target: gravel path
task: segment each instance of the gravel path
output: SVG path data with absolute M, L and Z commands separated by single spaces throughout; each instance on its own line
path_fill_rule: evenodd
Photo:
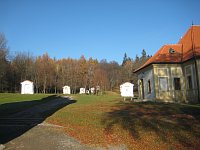
M 49 102 L 35 106 L 26 110 L 5 118 L 0 118 L 0 130 L 3 136 L 0 136 L 0 145 L 0 150 L 4 149 L 7 150 L 46 150 L 44 149 L 53 150 L 103 150 L 103 148 L 93 148 L 86 146 L 82 144 L 78 141 L 71 137 L 63 133 L 63 127 L 50 124 L 46 123 L 45 119 L 63 107 L 76 102 L 65 97 L 57 99 L 51 100 Z M 110 150 L 127 150 L 126 146 L 121 145 L 123 146 L 113 147 L 111 146 L 107 148 Z
M 19 137 L 5 144 L 6 150 L 51 150 L 88 150 L 92 149 L 85 146 L 79 143 L 79 142 L 63 133 L 62 131 L 63 130 L 58 127 L 49 126 L 43 125 L 38 125 Z

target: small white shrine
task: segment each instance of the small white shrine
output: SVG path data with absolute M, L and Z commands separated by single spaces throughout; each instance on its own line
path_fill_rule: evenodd
M 34 94 L 34 86 L 32 81 L 26 80 L 22 82 L 21 83 L 21 94 Z
M 86 91 L 85 88 L 80 88 L 80 90 L 79 94 L 85 94 Z
M 63 89 L 63 94 L 71 94 L 71 91 L 69 86 L 64 86 Z
M 121 83 L 120 88 L 121 96 L 124 97 L 129 97 L 133 98 L 134 96 L 133 90 L 134 84 L 127 82 L 126 82 L 122 84 Z
M 92 94 L 96 93 L 95 92 L 95 88 L 94 87 L 90 88 L 91 95 Z

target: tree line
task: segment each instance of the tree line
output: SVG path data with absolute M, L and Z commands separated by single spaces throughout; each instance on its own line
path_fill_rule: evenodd
M 92 87 L 100 86 L 101 90 L 104 91 L 108 90 L 112 91 L 119 90 L 119 85 L 124 82 L 131 82 L 137 85 L 137 78 L 133 71 L 145 63 L 151 56 L 147 56 L 146 51 L 142 49 L 142 56 L 140 57 L 137 56 L 133 59 L 127 56 L 125 52 L 122 64 L 119 64 L 115 61 L 107 62 L 106 58 L 100 61 L 96 59 L 90 58 L 87 60 L 83 55 L 78 59 L 66 58 L 60 59 L 50 58 L 47 52 L 41 56 L 36 57 L 27 52 L 20 52 L 16 53 L 14 57 L 10 57 L 6 39 L 4 34 L 0 33 L 0 92 L 20 92 L 21 87 L 20 83 L 25 80 L 30 80 L 34 82 L 35 90 L 36 93 L 61 93 L 63 86 L 67 85 L 71 87 L 72 93 L 78 93 L 81 87 L 88 89 Z

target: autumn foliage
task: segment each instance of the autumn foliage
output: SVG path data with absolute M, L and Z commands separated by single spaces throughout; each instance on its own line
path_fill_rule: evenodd
M 35 89 L 35 93 L 62 93 L 62 87 L 66 85 L 70 86 L 72 91 L 71 93 L 75 93 L 79 92 L 79 88 L 84 88 L 88 89 L 92 87 L 100 86 L 101 92 L 108 90 L 114 91 L 119 91 L 119 85 L 124 82 L 132 82 L 137 84 L 137 77 L 133 73 L 134 69 L 136 69 L 143 64 L 149 59 L 149 56 L 146 56 L 146 53 L 143 49 L 142 55 L 140 58 L 136 56 L 136 58 L 132 59 L 125 54 L 122 65 L 118 64 L 118 62 L 114 61 L 107 62 L 107 60 L 103 59 L 100 61 L 92 58 L 86 59 L 83 54 L 79 59 L 65 58 L 60 59 L 52 58 L 46 53 L 41 56 L 36 57 L 31 54 L 27 52 L 18 52 L 11 56 L 9 52 L 8 48 L 6 44 L 6 39 L 4 35 L 0 33 L 0 92 L 20 92 L 20 82 L 26 80 L 30 80 L 34 82 Z

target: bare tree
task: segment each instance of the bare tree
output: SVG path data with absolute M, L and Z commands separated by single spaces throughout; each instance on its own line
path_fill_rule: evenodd
M 40 82 L 39 86 L 43 89 L 41 89 L 44 94 L 51 90 L 52 83 L 54 79 L 53 74 L 54 73 L 53 60 L 49 57 L 48 53 L 43 54 L 45 55 L 39 56 L 36 60 L 36 67 L 39 78 L 39 84 Z
M 8 86 L 7 81 L 7 79 L 6 77 L 8 70 L 7 71 L 8 67 L 9 64 L 7 59 L 8 53 L 7 42 L 4 34 L 2 33 L 0 33 L 0 91 L 2 91 L 6 90 L 7 86 Z
M 108 87 L 109 84 L 108 75 L 106 71 L 100 68 L 98 68 L 95 70 L 94 77 L 94 84 L 97 88 L 98 85 L 102 91 L 106 91 Z

